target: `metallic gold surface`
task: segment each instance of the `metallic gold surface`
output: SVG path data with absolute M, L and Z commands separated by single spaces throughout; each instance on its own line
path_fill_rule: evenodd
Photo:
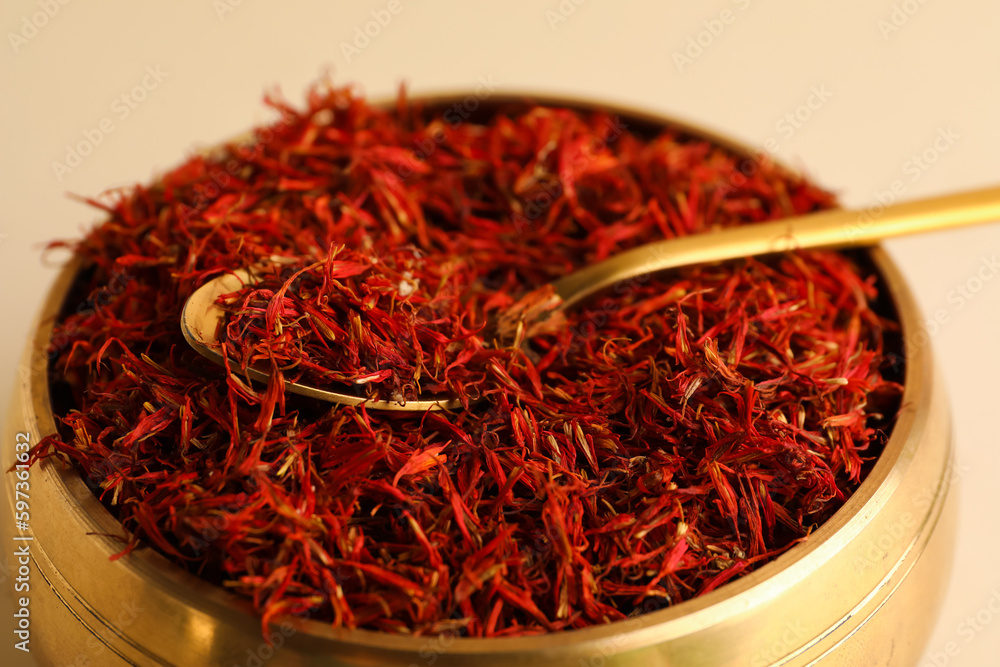
M 955 520 L 954 507 L 946 501 L 950 482 L 951 430 L 946 397 L 926 346 L 904 343 L 906 373 L 903 406 L 886 448 L 867 480 L 839 512 L 801 544 L 755 572 L 701 597 L 624 622 L 543 636 L 507 639 L 413 638 L 366 631 L 339 630 L 305 619 L 270 631 L 277 651 L 263 642 L 259 620 L 244 601 L 185 572 L 146 547 L 118 560 L 120 527 L 75 472 L 50 459 L 32 468 L 32 608 L 37 632 L 33 641 L 45 664 L 129 665 L 296 665 L 492 666 L 497 665 L 606 665 L 667 666 L 848 665 L 910 667 L 916 663 L 934 620 L 949 570 Z M 10 443 L 17 432 L 30 432 L 32 444 L 55 429 L 48 391 L 45 351 L 54 318 L 63 303 L 79 264 L 67 265 L 51 292 L 24 361 L 29 371 L 21 376 L 3 436 Z M 869 251 L 902 320 L 905 343 L 920 328 L 920 317 L 899 273 L 881 249 Z M 11 448 L 3 447 L 3 468 L 12 466 Z M 13 486 L 5 484 L 7 503 L 13 503 Z M 646 115 L 647 122 L 669 123 Z

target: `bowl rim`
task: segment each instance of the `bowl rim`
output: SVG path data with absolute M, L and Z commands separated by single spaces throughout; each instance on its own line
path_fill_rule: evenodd
M 465 656 L 489 652 L 508 654 L 558 650 L 617 639 L 626 645 L 621 650 L 632 650 L 691 634 L 754 608 L 802 580 L 836 554 L 841 546 L 862 531 L 866 520 L 888 502 L 910 463 L 901 456 L 908 444 L 919 440 L 925 429 L 932 365 L 928 345 L 903 346 L 904 371 L 902 404 L 884 449 L 865 480 L 837 512 L 810 534 L 809 538 L 748 574 L 731 581 L 706 594 L 624 620 L 581 628 L 528 636 L 476 638 L 450 636 L 447 652 Z M 161 583 L 180 603 L 217 616 L 249 615 L 248 621 L 258 625 L 261 619 L 247 599 L 189 573 L 144 543 L 119 562 L 141 576 Z M 578 97 L 527 92 L 491 96 L 486 101 L 492 105 L 533 103 L 618 115 L 708 141 L 754 161 L 759 153 L 736 140 L 670 115 Z M 49 395 L 47 349 L 54 323 L 84 262 L 78 255 L 66 263 L 50 289 L 34 330 L 32 354 L 41 356 L 45 363 L 31 364 L 28 380 L 33 420 L 43 435 L 57 432 Z M 365 629 L 333 628 L 329 623 L 294 616 L 276 619 L 275 625 L 286 622 L 310 637 L 364 649 L 412 653 L 443 635 L 401 635 Z M 46 458 L 40 465 L 51 473 L 59 495 L 72 500 L 73 518 L 106 535 L 121 534 L 123 527 L 92 493 L 74 468 Z M 903 343 L 920 327 L 918 307 L 899 269 L 880 245 L 866 249 L 898 316 Z M 425 107 L 458 102 L 470 96 L 469 90 L 410 95 L 407 101 L 423 103 Z M 96 535 L 110 556 L 119 553 L 121 544 Z M 795 176 L 801 173 L 770 157 L 766 159 Z M 386 106 L 387 102 L 370 102 L 374 106 Z

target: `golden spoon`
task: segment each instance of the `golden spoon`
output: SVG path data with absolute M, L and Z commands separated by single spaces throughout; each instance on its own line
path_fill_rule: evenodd
M 1000 220 L 1000 186 L 981 190 L 902 203 L 876 211 L 831 210 L 769 222 L 655 242 L 635 248 L 574 272 L 552 283 L 560 300 L 559 309 L 565 309 L 591 294 L 617 283 L 658 271 L 799 249 L 840 248 L 867 246 L 885 238 Z M 181 315 L 181 329 L 188 343 L 201 354 L 219 364 L 224 363 L 216 333 L 226 312 L 218 303 L 219 298 L 256 281 L 246 270 L 238 270 L 209 281 L 190 296 Z M 370 400 L 366 398 L 317 388 L 306 384 L 287 382 L 284 388 L 288 391 L 336 403 L 355 405 L 362 403 L 370 410 L 421 411 L 459 408 L 462 401 L 452 398 L 400 402 Z M 266 382 L 270 375 L 249 367 L 246 371 L 250 378 Z

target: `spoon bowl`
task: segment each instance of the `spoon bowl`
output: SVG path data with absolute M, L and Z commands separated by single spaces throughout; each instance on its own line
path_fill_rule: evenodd
M 226 361 L 220 351 L 222 344 L 217 335 L 226 312 L 220 300 L 226 295 L 258 282 L 258 278 L 248 270 L 237 269 L 205 283 L 189 297 L 182 312 L 181 327 L 185 339 L 196 351 L 217 364 L 224 365 Z M 286 382 L 285 389 L 290 392 L 334 403 L 349 405 L 365 404 L 366 409 L 389 411 L 424 411 L 459 408 L 462 401 L 452 398 L 419 400 L 402 402 L 373 400 L 363 396 L 331 391 L 303 383 Z M 249 366 L 244 372 L 250 379 L 266 383 L 271 375 Z

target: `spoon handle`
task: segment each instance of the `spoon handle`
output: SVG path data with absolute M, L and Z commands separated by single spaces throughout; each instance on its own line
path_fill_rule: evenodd
M 873 245 L 879 240 L 896 236 L 963 226 L 1000 220 L 1000 186 L 973 191 L 860 210 L 838 209 L 651 243 L 624 252 L 568 275 L 555 282 L 556 293 L 561 297 L 563 308 L 593 293 L 616 284 L 623 283 L 656 271 L 798 249 L 841 248 Z

